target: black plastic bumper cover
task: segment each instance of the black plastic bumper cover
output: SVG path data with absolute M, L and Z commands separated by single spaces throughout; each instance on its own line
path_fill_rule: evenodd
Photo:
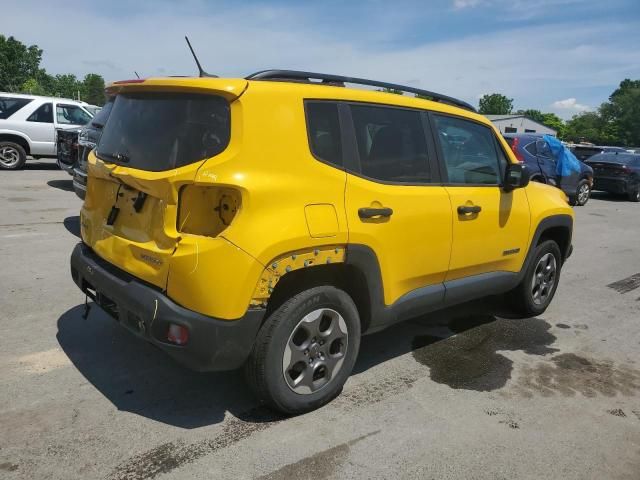
M 265 312 L 264 309 L 248 310 L 242 318 L 235 320 L 222 320 L 207 316 L 184 308 L 171 301 L 164 293 L 144 283 L 100 258 L 86 244 L 80 243 L 74 248 L 71 258 L 71 271 L 74 282 L 107 313 L 128 329 L 166 352 L 181 364 L 198 371 L 231 370 L 240 367 L 249 355 Z M 178 346 L 167 342 L 167 334 L 170 322 L 189 328 L 189 339 L 186 345 Z

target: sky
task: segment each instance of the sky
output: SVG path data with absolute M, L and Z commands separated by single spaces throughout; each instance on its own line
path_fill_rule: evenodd
M 82 78 L 87 73 L 100 73 L 107 81 L 135 78 L 135 70 L 143 77 L 198 74 L 183 38 L 188 34 L 205 70 L 220 76 L 238 77 L 269 68 L 304 70 L 368 78 L 414 86 L 456 97 L 475 105 L 483 94 L 498 92 L 514 99 L 514 109 L 533 108 L 567 117 L 599 107 L 624 78 L 640 79 L 640 0 L 499 0 L 291 1 L 121 0 L 99 1 L 2 0 L 2 34 L 44 49 L 42 66 L 51 74 L 72 73 Z

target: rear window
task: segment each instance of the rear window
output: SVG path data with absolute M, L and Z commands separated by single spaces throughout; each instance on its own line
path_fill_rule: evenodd
M 214 95 L 187 93 L 125 93 L 117 96 L 99 142 L 96 152 L 97 156 L 105 161 L 148 171 L 163 171 L 190 164 L 219 154 L 227 147 L 230 137 L 230 105 L 224 98 Z
M 20 98 L 14 97 L 0 97 L 0 119 L 6 119 L 15 113 L 23 107 L 32 101 L 31 99 Z
M 306 109 L 310 148 L 313 154 L 319 159 L 328 162 L 337 166 L 342 166 L 342 148 L 338 110 L 337 104 L 329 102 L 306 102 Z
M 599 162 L 612 163 L 616 163 L 630 165 L 640 165 L 640 156 L 632 154 L 606 153 L 597 154 L 588 159 L 588 163 L 595 163 Z

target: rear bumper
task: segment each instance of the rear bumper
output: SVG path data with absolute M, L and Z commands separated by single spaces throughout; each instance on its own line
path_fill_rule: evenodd
M 630 183 L 628 179 L 624 178 L 611 178 L 595 177 L 594 182 L 593 189 L 598 190 L 608 191 L 608 192 L 624 194 L 628 193 Z
M 92 250 L 83 243 L 78 243 L 71 256 L 71 271 L 74 282 L 107 313 L 130 331 L 157 346 L 183 365 L 198 371 L 231 370 L 241 366 L 250 353 L 264 314 L 264 309 L 248 310 L 242 318 L 235 320 L 222 320 L 200 314 L 177 305 L 162 292 L 147 285 L 98 257 Z M 179 346 L 166 342 L 167 334 L 170 323 L 181 325 L 189 329 L 189 340 L 186 345 Z

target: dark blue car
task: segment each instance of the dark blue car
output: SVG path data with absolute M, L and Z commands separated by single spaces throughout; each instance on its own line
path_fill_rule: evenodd
M 640 154 L 629 153 L 625 152 L 616 152 L 612 153 L 603 153 L 592 156 L 587 161 L 593 168 L 595 172 L 595 182 L 594 189 L 606 191 L 613 193 L 624 194 L 633 202 L 640 202 Z
M 556 175 L 556 163 L 546 142 L 542 139 L 542 135 L 530 134 L 505 134 L 504 136 L 519 161 L 525 163 L 529 169 L 531 180 L 552 185 L 562 189 L 569 198 L 571 205 L 585 205 L 589 198 L 593 181 L 593 168 L 580 161 L 581 172 L 573 173 L 567 177 L 560 177 Z

